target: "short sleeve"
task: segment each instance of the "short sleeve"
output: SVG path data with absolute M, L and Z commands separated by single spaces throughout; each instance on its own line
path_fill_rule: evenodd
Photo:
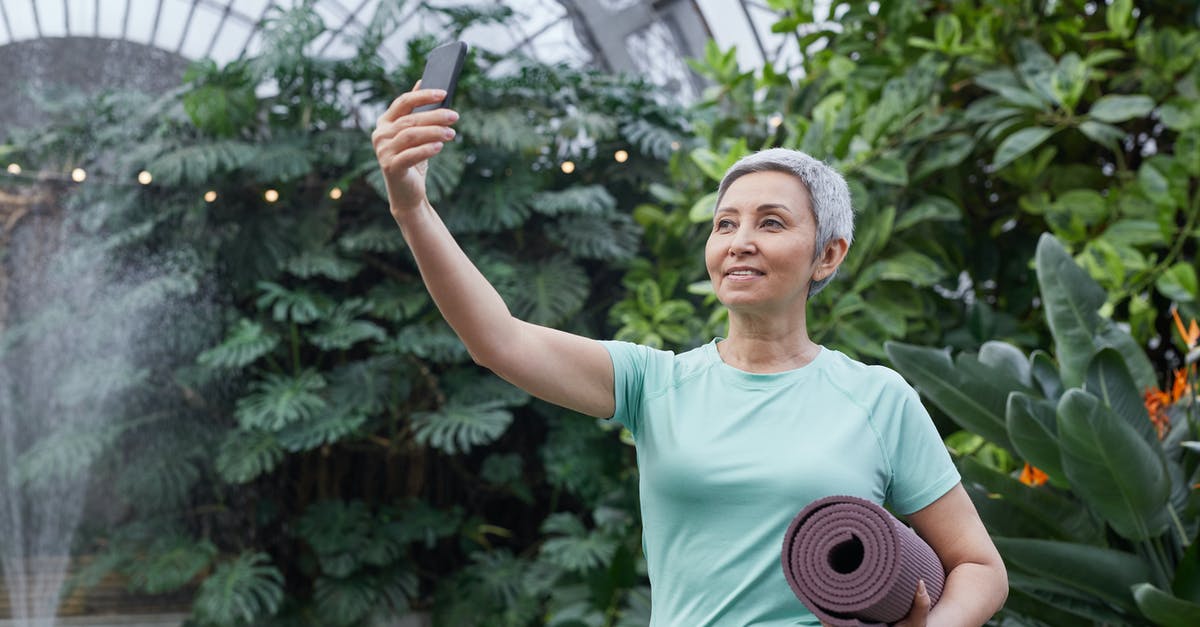
M 644 388 L 649 349 L 633 343 L 620 341 L 602 341 L 612 360 L 614 373 L 615 409 L 612 419 L 626 427 L 637 440 L 641 423 L 642 399 L 644 395 Z
M 922 509 L 935 501 L 960 482 L 960 476 L 928 412 L 922 404 L 916 391 L 892 370 L 893 376 L 888 382 L 884 396 L 891 400 L 882 403 L 889 406 L 881 434 L 891 462 L 891 482 L 888 489 L 887 500 L 898 514 L 906 515 Z

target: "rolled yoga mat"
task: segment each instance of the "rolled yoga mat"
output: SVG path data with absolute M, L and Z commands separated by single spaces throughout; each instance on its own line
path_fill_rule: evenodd
M 936 603 L 944 588 L 945 572 L 935 552 L 917 534 L 880 506 L 862 498 L 847 496 L 830 496 L 811 502 L 793 519 L 785 535 L 782 554 L 783 569 L 791 589 L 804 605 L 824 622 L 835 627 L 861 627 L 893 623 L 907 616 L 914 599 L 918 580 L 923 580 L 931 602 Z

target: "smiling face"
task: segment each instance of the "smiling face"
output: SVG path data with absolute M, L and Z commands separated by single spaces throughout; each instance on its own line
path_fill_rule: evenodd
M 733 312 L 792 312 L 798 307 L 803 312 L 810 282 L 833 274 L 845 254 L 845 240 L 838 240 L 827 247 L 819 257 L 815 253 L 817 227 L 809 192 L 803 183 L 793 175 L 775 171 L 765 171 L 744 175 L 729 185 L 714 215 L 712 231 L 707 241 L 705 253 L 706 265 L 718 299 Z

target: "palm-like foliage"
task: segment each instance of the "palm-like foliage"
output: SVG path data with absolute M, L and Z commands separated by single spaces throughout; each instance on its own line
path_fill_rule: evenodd
M 400 3 L 383 3 L 356 56 L 342 61 L 319 60 L 303 53 L 323 29 L 310 7 L 271 12 L 265 54 L 220 68 L 203 62 L 190 69 L 185 86 L 155 102 L 107 96 L 52 134 L 28 138 L 28 152 L 50 167 L 61 154 L 89 160 L 90 184 L 66 204 L 68 232 L 55 273 L 78 281 L 77 268 L 106 269 L 84 297 L 47 298 L 4 326 L 0 356 L 12 356 L 83 321 L 94 333 L 75 333 L 83 358 L 62 361 L 55 398 L 21 399 L 30 409 L 96 407 L 95 423 L 68 425 L 30 447 L 22 461 L 25 477 L 97 475 L 115 485 L 83 542 L 97 552 L 79 586 L 115 570 L 143 593 L 195 588 L 194 619 L 201 624 L 367 624 L 445 600 L 448 613 L 476 596 L 443 594 L 461 583 L 515 623 L 529 622 L 561 603 L 619 615 L 626 589 L 636 583 L 636 527 L 560 530 L 544 552 L 532 549 L 542 518 L 556 510 L 587 512 L 602 500 L 633 509 L 628 450 L 613 433 L 541 403 L 473 365 L 465 349 L 433 307 L 387 208 L 362 113 L 411 85 L 433 40 L 412 41 L 410 63 L 393 72 L 382 68 L 373 49 L 394 29 Z M 572 69 L 532 65 L 504 73 L 480 50 L 463 73 L 460 136 L 430 164 L 428 193 L 449 226 L 519 317 L 600 336 L 617 289 L 605 264 L 629 261 L 638 249 L 640 229 L 628 216 L 682 132 L 679 114 L 649 98 L 644 85 Z M 613 555 L 622 555 L 620 584 L 587 596 L 556 597 L 558 586 L 575 589 Z M 494 576 L 472 576 L 498 548 L 524 573 L 520 586 L 496 592 Z M 423 7 L 463 21 L 499 19 L 504 15 Z M 110 185 L 144 168 L 154 174 L 150 186 Z M 596 157 L 627 149 L 636 169 Z M 578 162 L 577 174 L 568 176 L 557 167 L 563 157 Z M 261 97 L 254 88 L 266 80 L 279 92 Z M 584 467 L 593 478 L 569 476 Z

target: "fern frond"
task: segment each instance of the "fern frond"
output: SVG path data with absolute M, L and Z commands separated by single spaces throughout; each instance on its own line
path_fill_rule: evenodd
M 244 552 L 232 560 L 221 564 L 201 585 L 193 605 L 196 617 L 205 624 L 220 625 L 253 624 L 278 612 L 282 604 L 284 593 L 282 572 L 272 564 L 269 555 L 259 552 Z
M 461 363 L 470 358 L 464 345 L 454 332 L 444 321 L 440 320 L 428 323 L 408 325 L 394 337 L 381 345 L 379 352 L 414 356 L 436 363 Z
M 635 255 L 639 247 L 641 230 L 628 215 L 618 214 L 611 217 L 585 215 L 579 216 L 567 216 L 547 225 L 546 231 L 548 238 L 561 246 L 576 258 L 616 261 L 628 259 Z
M 421 500 L 411 500 L 401 508 L 385 511 L 386 517 L 395 521 L 394 525 L 389 526 L 387 531 L 402 544 L 421 543 L 428 549 L 432 549 L 439 539 L 454 536 L 459 530 L 462 524 L 462 512 L 457 506 L 449 511 L 438 509 Z
M 267 330 L 259 323 L 243 318 L 233 328 L 222 343 L 201 353 L 197 358 L 197 362 L 204 367 L 239 369 L 270 353 L 278 346 L 280 339 L 277 335 Z
M 450 195 L 459 184 L 466 166 L 466 155 L 461 142 L 449 142 L 435 158 L 430 160 L 427 172 L 426 186 L 428 198 L 434 203 L 438 203 Z
M 129 567 L 129 582 L 132 589 L 142 591 L 149 594 L 160 594 L 177 590 L 187 585 L 209 566 L 218 553 L 217 548 L 207 540 L 197 540 L 181 535 L 171 535 L 154 541 L 144 554 Z
M 576 110 L 571 112 L 569 116 L 564 116 L 562 125 L 558 131 L 561 136 L 572 138 L 577 137 L 584 137 L 592 141 L 603 141 L 615 137 L 617 130 L 617 120 L 611 115 L 598 111 Z
M 414 317 L 423 311 L 431 302 L 427 291 L 423 285 L 415 281 L 404 283 L 393 281 L 387 281 L 376 284 L 368 293 L 366 298 L 371 316 L 393 322 L 403 322 Z
M 315 321 L 323 317 L 333 309 L 333 301 L 323 294 L 301 289 L 291 290 L 272 282 L 263 281 L 256 284 L 261 293 L 255 304 L 261 310 L 271 309 L 273 319 L 282 322 L 291 321 L 303 324 Z
M 327 397 L 330 405 L 348 411 L 352 409 L 369 414 L 375 414 L 383 411 L 388 404 L 390 398 L 405 398 L 408 394 L 408 383 L 402 363 L 393 357 L 384 356 L 370 358 L 341 365 L 327 374 L 329 384 Z
M 574 515 L 564 512 L 550 515 L 541 527 L 544 534 L 559 534 L 559 537 L 552 538 L 543 543 L 540 552 L 541 558 L 553 564 L 572 572 L 583 572 L 600 567 L 610 562 L 617 548 L 617 542 L 613 539 L 596 532 L 589 532 Z
M 478 115 L 465 116 L 456 124 L 463 137 L 468 137 L 478 144 L 498 148 L 505 151 L 523 153 L 539 149 L 546 141 L 540 133 L 531 128 L 536 124 L 535 118 L 527 108 L 514 107 L 490 111 L 477 111 Z
M 156 183 L 166 186 L 190 186 L 206 184 L 226 173 L 239 169 L 252 162 L 259 154 L 257 147 L 253 144 L 237 140 L 220 140 L 209 143 L 192 144 L 172 149 L 153 158 L 147 165 L 147 169 L 154 172 Z
M 126 313 L 177 302 L 180 298 L 194 295 L 199 288 L 199 283 L 193 274 L 182 272 L 170 272 L 155 277 L 142 279 L 121 294 L 114 300 L 113 309 Z
M 456 403 L 453 400 L 437 411 L 417 413 L 412 419 L 416 441 L 422 445 L 429 446 L 451 455 L 469 451 L 474 447 L 490 443 L 499 438 L 507 429 L 512 420 L 511 413 L 493 404 L 464 405 Z
M 317 371 L 306 370 L 295 376 L 268 373 L 265 379 L 252 384 L 250 393 L 237 402 L 236 416 L 243 429 L 249 430 L 257 428 L 277 431 L 292 423 L 309 419 L 327 407 L 326 401 L 317 393 L 326 387 L 326 381 Z
M 379 225 L 371 225 L 343 234 L 337 241 L 339 248 L 348 252 L 360 252 L 393 253 L 404 249 L 405 245 L 402 235 L 393 223 L 391 226 Z
M 39 484 L 59 479 L 79 480 L 93 463 L 111 448 L 124 430 L 120 424 L 101 424 L 97 426 L 84 426 L 68 423 L 39 440 L 16 460 L 13 479 L 22 484 Z
M 57 400 L 68 406 L 90 405 L 95 406 L 124 392 L 144 384 L 151 374 L 147 368 L 136 368 L 129 360 L 129 355 L 111 355 L 100 358 L 87 360 L 72 364 L 66 372 L 60 374 L 61 378 L 56 391 Z
M 342 258 L 330 247 L 317 250 L 307 250 L 285 262 L 285 269 L 292 274 L 301 278 L 310 278 L 316 276 L 323 276 L 341 282 L 349 281 L 362 270 L 362 264 Z
M 362 501 L 341 502 L 337 501 L 326 501 L 310 505 L 296 523 L 296 535 L 311 547 L 316 555 L 323 574 L 336 578 L 348 577 L 366 566 L 382 567 L 390 564 L 403 556 L 406 543 L 397 533 L 395 521 L 389 522 L 371 513 Z
M 500 605 L 507 607 L 514 605 L 520 597 L 525 596 L 524 582 L 527 566 L 525 562 L 513 556 L 506 548 L 492 551 L 477 551 L 470 556 L 474 565 L 470 570 L 485 592 Z
M 284 182 L 293 180 L 303 177 L 313 169 L 312 149 L 305 137 L 276 137 L 270 141 L 257 145 L 257 153 L 254 159 L 247 164 L 246 170 L 254 175 L 254 180 L 265 182 L 279 181 Z
M 621 133 L 627 141 L 636 147 L 641 152 L 661 161 L 669 160 L 674 150 L 671 146 L 681 138 L 675 131 L 652 123 L 644 119 L 638 119 L 627 123 L 621 127 Z
M 159 508 L 175 507 L 186 499 L 201 476 L 200 462 L 206 460 L 207 452 L 200 443 L 186 439 L 182 441 L 160 443 L 158 446 L 145 448 L 122 469 L 117 481 L 116 492 L 129 502 L 148 507 Z
M 251 481 L 264 474 L 272 471 L 283 458 L 284 452 L 278 437 L 274 432 L 263 429 L 235 430 L 229 431 L 220 446 L 215 462 L 215 469 L 224 480 L 234 484 L 242 484 Z
M 278 432 L 278 442 L 286 450 L 293 453 L 311 450 L 327 444 L 333 444 L 349 435 L 356 433 L 367 421 L 367 415 L 358 411 L 343 411 L 323 412 L 311 418 L 290 424 Z
M 613 211 L 616 206 L 616 199 L 602 185 L 580 185 L 561 190 L 540 192 L 535 195 L 530 203 L 533 209 L 543 214 L 553 216 L 565 214 L 588 214 L 592 215 L 607 214 Z
M 325 351 L 345 350 L 360 342 L 371 340 L 378 342 L 386 341 L 386 332 L 379 326 L 372 322 L 365 320 L 342 320 L 335 318 L 323 322 L 317 329 L 308 335 L 308 339 L 315 345 Z
M 317 613 L 322 617 L 324 624 L 343 626 L 357 624 L 373 615 L 381 617 L 402 615 L 407 612 L 410 598 L 416 596 L 418 580 L 415 575 L 403 570 L 393 569 L 379 574 L 361 574 L 347 578 L 320 577 L 316 580 L 314 594 L 317 604 Z
M 523 264 L 512 276 L 495 282 L 496 288 L 504 297 L 516 317 L 538 325 L 555 326 L 580 309 L 586 299 L 589 291 L 589 280 L 586 274 L 580 267 L 564 256 L 559 256 L 540 260 L 534 264 Z

